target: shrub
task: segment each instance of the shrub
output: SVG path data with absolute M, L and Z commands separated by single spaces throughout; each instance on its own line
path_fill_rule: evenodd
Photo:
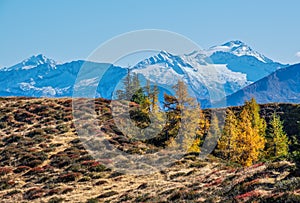
M 281 181 L 276 183 L 274 186 L 276 188 L 275 191 L 283 192 L 286 191 L 291 191 L 295 190 L 300 189 L 300 177 L 293 177 L 293 178 L 286 180 Z
M 68 125 L 62 124 L 60 125 L 59 125 L 55 128 L 58 130 L 63 133 L 70 131 L 69 130 L 69 129 Z
M 115 191 L 109 191 L 107 192 L 102 194 L 97 197 L 100 198 L 105 198 L 110 197 L 114 195 L 119 194 Z
M 84 176 L 84 177 L 77 181 L 80 182 L 87 182 L 91 180 L 92 179 L 88 176 Z
M 187 190 L 180 189 L 176 191 L 169 196 L 168 200 L 173 202 L 173 201 L 186 200 L 190 200 L 197 199 L 200 195 L 200 194 L 192 190 L 191 191 Z
M 22 136 L 18 135 L 10 135 L 10 136 L 3 139 L 3 141 L 7 143 L 8 144 L 10 144 L 14 142 L 19 142 L 22 138 Z
M 45 196 L 51 196 L 56 194 L 60 194 L 61 189 L 59 188 L 56 188 L 49 190 Z
M 0 129 L 3 129 L 8 127 L 8 123 L 6 122 L 0 122 Z
M 101 180 L 97 182 L 94 184 L 98 186 L 101 185 L 108 183 L 109 182 L 105 180 Z
M 254 190 L 237 196 L 234 198 L 239 199 L 243 199 L 256 197 L 260 195 L 261 194 L 257 191 Z
M 37 151 L 39 152 L 27 152 L 20 156 L 21 158 L 18 160 L 19 164 L 19 165 L 23 165 L 31 167 L 35 167 L 39 165 L 45 161 L 48 157 L 46 153 L 42 151 Z
M 25 122 L 29 124 L 32 124 L 33 116 L 31 113 L 27 112 L 15 112 L 14 115 L 15 120 L 19 122 Z
M 73 188 L 69 187 L 67 188 L 62 189 L 61 194 L 65 194 L 69 192 L 73 191 Z
M 5 197 L 9 197 L 14 195 L 17 194 L 21 193 L 21 191 L 19 190 L 13 190 L 5 194 Z
M 63 154 L 55 154 L 57 155 L 53 155 L 49 158 L 51 159 L 50 165 L 56 167 L 60 168 L 68 165 L 71 164 L 72 160 L 67 156 L 69 155 Z
M 40 128 L 36 128 L 38 129 L 35 129 L 26 134 L 25 136 L 32 138 L 38 135 L 44 135 L 45 133 L 46 132 L 42 129 Z
M 98 203 L 99 201 L 99 199 L 97 198 L 90 198 L 92 199 L 88 199 L 87 202 L 88 203 Z
M 37 188 L 32 188 L 26 191 L 23 196 L 25 198 L 23 199 L 32 200 L 38 198 L 40 198 L 44 196 L 45 192 L 45 190 L 41 188 L 35 187 Z
M 16 173 L 20 173 L 28 170 L 31 169 L 29 166 L 19 166 L 12 172 Z
M 67 182 L 76 181 L 81 175 L 80 173 L 72 172 L 70 173 L 68 173 L 60 175 L 58 179 L 58 182 L 65 182 L 63 183 Z
M 288 202 L 300 202 L 300 195 L 295 194 L 291 194 L 287 193 L 288 194 L 284 194 L 280 196 L 274 197 L 272 197 L 264 198 L 262 202 L 266 203 L 271 202 L 277 203 Z
M 6 178 L 4 179 L 0 179 L 0 190 L 3 190 L 11 188 L 15 185 L 15 182 L 14 181 L 9 179 L 10 178 Z
M 77 160 L 76 161 L 80 162 L 84 161 L 93 160 L 94 159 L 91 155 L 87 154 L 87 155 L 82 156 Z
M 36 159 L 32 160 L 28 162 L 27 163 L 26 165 L 31 167 L 35 167 L 43 163 L 43 161 L 39 159 Z
M 49 147 L 52 148 L 54 148 L 59 147 L 63 145 L 62 143 L 51 143 Z
M 77 144 L 81 142 L 80 138 L 76 138 L 71 141 L 69 142 L 72 144 Z
M 0 167 L 0 176 L 8 174 L 12 172 L 12 168 L 10 167 Z
M 101 164 L 96 164 L 98 165 L 91 165 L 93 166 L 89 167 L 89 171 L 94 172 L 101 172 L 106 171 L 106 167 L 105 166 Z
M 31 168 L 25 175 L 30 175 L 28 176 L 33 175 L 37 175 L 37 174 L 45 172 L 45 169 L 42 167 L 33 167 L 35 168 Z
M 124 174 L 116 171 L 112 173 L 108 178 L 114 178 L 122 175 Z
M 48 127 L 43 129 L 45 130 L 44 131 L 48 134 L 54 134 L 59 132 L 57 129 Z
M 66 115 L 62 117 L 64 118 L 63 119 L 65 122 L 73 120 L 73 116 L 71 115 Z
M 59 203 L 64 202 L 64 198 L 57 197 L 53 197 L 47 202 L 50 203 Z
M 196 168 L 202 168 L 208 165 L 208 163 L 207 162 L 199 161 L 195 161 L 197 162 L 192 162 L 189 167 Z

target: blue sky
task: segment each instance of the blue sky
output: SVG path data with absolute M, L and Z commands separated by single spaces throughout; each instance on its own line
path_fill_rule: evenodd
M 296 0 L 276 1 L 262 1 L 254 0 L 250 1 L 230 0 L 226 1 L 218 0 L 189 0 L 185 1 L 167 0 L 163 1 L 159 0 L 144 1 L 138 0 L 51 0 L 47 1 L 37 0 L 0 0 L 0 66 L 10 66 L 32 55 L 41 53 L 58 61 L 62 62 L 85 58 L 102 43 L 116 36 L 126 32 L 142 29 L 163 29 L 179 33 L 198 43 L 203 49 L 232 40 L 238 39 L 246 43 L 256 50 L 276 61 L 287 63 L 293 63 L 300 62 L 300 54 L 297 58 L 296 53 L 300 51 L 300 19 L 299 15 L 300 1 Z

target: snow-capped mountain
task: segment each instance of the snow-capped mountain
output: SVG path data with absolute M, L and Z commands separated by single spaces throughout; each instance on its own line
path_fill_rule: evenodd
M 241 72 L 247 74 L 247 81 L 254 82 L 258 80 L 283 67 L 287 67 L 289 65 L 284 65 L 273 61 L 265 56 L 255 51 L 250 47 L 244 43 L 240 41 L 231 41 L 219 46 L 215 46 L 203 52 L 208 56 L 211 63 L 216 64 L 226 64 L 226 67 L 235 72 Z
M 238 40 L 234 40 L 236 41 L 231 41 L 219 46 L 214 46 L 209 49 L 206 51 L 206 55 L 210 56 L 216 53 L 217 52 L 225 52 L 230 53 L 237 56 L 252 56 L 264 63 L 270 63 L 274 62 L 272 60 L 257 52 L 250 47 L 244 43 Z
M 122 68 L 111 65 L 89 62 L 81 60 L 63 64 L 57 64 L 53 59 L 49 59 L 42 55 L 33 56 L 14 66 L 0 70 L 0 96 L 18 96 L 41 97 L 71 97 L 73 94 L 73 90 L 77 75 L 83 64 L 88 70 L 80 84 L 85 87 L 88 86 L 92 87 L 98 85 L 102 70 L 107 69 L 108 73 L 114 71 L 115 73 L 105 79 L 104 77 L 99 85 L 99 89 L 108 89 L 113 87 L 112 81 L 117 80 L 124 76 L 126 71 Z M 109 95 L 102 93 L 103 97 L 109 97 Z
M 50 67 L 48 68 L 53 68 L 58 64 L 53 60 L 48 58 L 41 54 L 37 55 L 35 55 L 13 66 L 8 68 L 4 68 L 0 69 L 0 70 L 7 71 L 14 71 L 30 69 L 38 67 L 40 65 L 46 64 Z
M 132 72 L 138 73 L 159 86 L 163 87 L 167 86 L 171 87 L 176 84 L 179 79 L 184 81 L 188 84 L 195 95 L 200 100 L 213 99 L 211 94 L 214 93 L 217 98 L 226 96 L 246 86 L 251 83 L 247 79 L 247 75 L 240 72 L 234 72 L 227 68 L 225 64 L 210 64 L 205 61 L 205 59 L 198 56 L 176 56 L 163 51 L 156 55 L 139 63 L 133 68 Z
M 148 79 L 154 83 L 156 83 L 163 89 L 171 90 L 173 85 L 180 79 L 185 81 L 197 97 L 203 104 L 210 100 L 216 100 L 221 97 L 229 95 L 262 78 L 277 70 L 286 66 L 282 64 L 274 62 L 251 48 L 242 42 L 238 41 L 232 41 L 219 46 L 215 46 L 205 50 L 197 50 L 191 53 L 182 55 L 177 55 L 162 51 L 156 55 L 142 61 L 131 68 L 132 72 L 139 73 L 141 80 Z M 58 64 L 53 60 L 41 55 L 37 55 L 29 58 L 11 67 L 0 69 L 0 96 L 21 96 L 44 97 L 71 97 L 74 91 L 81 90 L 82 94 L 78 95 L 83 97 L 90 94 L 84 94 L 97 88 L 95 92 L 91 92 L 97 97 L 112 98 L 115 88 L 128 71 L 124 68 L 108 64 L 91 62 L 80 60 L 62 64 Z M 83 75 L 78 78 L 77 74 L 83 65 L 86 69 Z
M 189 54 L 179 55 L 174 55 L 165 51 L 162 51 L 157 55 L 140 62 L 135 66 L 133 68 L 133 72 L 140 74 L 151 81 L 161 86 L 167 85 L 172 86 L 180 79 L 184 80 L 191 88 L 199 100 L 217 100 L 223 97 L 231 94 L 283 67 L 286 67 L 286 65 L 274 62 L 270 59 L 255 51 L 244 43 L 240 41 L 231 41 L 222 45 L 212 47 L 206 50 L 201 50 L 195 51 Z

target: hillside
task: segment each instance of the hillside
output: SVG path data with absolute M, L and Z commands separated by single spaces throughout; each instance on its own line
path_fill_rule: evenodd
M 176 161 L 169 167 L 151 174 L 137 175 L 124 174 L 104 167 L 111 160 L 94 160 L 85 149 L 83 145 L 88 143 L 88 139 L 79 139 L 73 123 L 72 106 L 72 99 L 8 98 L 1 98 L 0 103 L 1 108 L 0 119 L 0 195 L 1 202 L 171 202 L 251 202 L 255 201 L 262 202 L 281 202 L 285 201 L 300 202 L 300 174 L 295 164 L 287 161 L 260 163 L 244 168 L 233 164 L 229 164 L 213 156 L 201 159 L 194 154 L 188 154 Z M 137 154 L 158 149 L 153 146 L 136 141 L 127 140 L 115 126 L 111 116 L 108 100 L 96 99 L 95 106 L 101 130 L 107 133 L 110 143 L 127 153 Z M 289 134 L 299 133 L 299 129 L 296 127 L 299 116 L 300 105 L 280 104 L 269 104 L 262 106 L 261 114 L 267 116 L 275 110 L 287 121 L 285 127 Z M 78 100 L 81 104 L 82 114 L 85 114 L 84 110 L 89 101 L 85 99 Z
M 245 100 L 249 100 L 250 98 L 255 97 L 258 103 L 280 102 L 299 103 L 300 101 L 300 69 L 300 64 L 297 64 L 278 70 L 273 73 L 242 89 L 233 94 L 228 96 L 226 100 L 228 105 L 235 106 L 242 105 Z

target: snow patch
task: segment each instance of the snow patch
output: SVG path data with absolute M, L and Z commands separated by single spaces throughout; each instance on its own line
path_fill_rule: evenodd
M 40 94 L 40 96 L 45 97 L 52 97 L 59 96 L 63 94 L 70 89 L 70 87 L 60 88 L 56 88 L 51 86 L 41 87 L 35 87 L 33 84 L 29 83 L 23 82 L 18 84 L 20 84 L 20 89 L 24 91 L 34 91 Z M 34 95 L 33 93 L 32 97 Z
M 98 86 L 98 77 L 93 77 L 95 78 L 85 79 L 80 81 L 76 84 L 74 88 L 76 89 L 74 90 L 78 90 L 78 88 L 82 87 L 95 86 L 93 87 Z

